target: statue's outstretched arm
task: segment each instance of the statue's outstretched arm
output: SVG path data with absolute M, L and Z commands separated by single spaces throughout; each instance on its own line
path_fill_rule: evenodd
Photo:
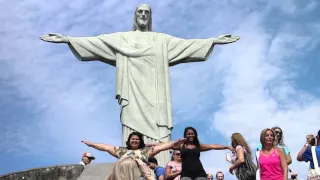
M 50 34 L 40 36 L 40 39 L 47 42 L 56 43 L 69 43 L 69 41 L 67 37 L 62 35 L 63 34 L 55 33 L 48 33 Z

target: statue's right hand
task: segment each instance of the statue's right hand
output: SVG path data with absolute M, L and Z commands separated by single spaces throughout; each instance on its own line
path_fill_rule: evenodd
M 50 34 L 40 36 L 40 39 L 47 42 L 58 43 L 67 43 L 69 42 L 68 38 L 60 34 L 56 33 L 48 33 Z

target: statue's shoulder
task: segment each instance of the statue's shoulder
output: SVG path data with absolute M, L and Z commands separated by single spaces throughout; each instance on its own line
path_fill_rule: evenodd
M 102 34 L 97 37 L 104 40 L 109 39 L 113 39 L 118 41 L 125 40 L 129 40 L 142 34 L 141 33 L 141 32 L 130 31 L 127 31 L 123 32 L 117 32 L 106 34 Z M 153 32 L 154 31 L 150 32 L 144 32 L 152 36 L 149 37 L 153 37 L 156 40 L 166 41 L 170 40 L 173 36 L 163 33 L 157 32 Z
M 154 33 L 156 35 L 160 37 L 167 38 L 171 38 L 172 36 L 171 35 L 159 32 L 151 32 Z
M 113 36 L 120 36 L 128 34 L 128 32 L 113 32 L 111 33 L 106 33 L 98 35 L 98 37 L 102 37 Z

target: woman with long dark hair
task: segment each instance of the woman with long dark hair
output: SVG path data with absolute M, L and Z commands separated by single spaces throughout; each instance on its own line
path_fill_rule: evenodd
M 107 152 L 111 155 L 119 159 L 121 159 L 125 157 L 132 157 L 136 159 L 140 159 L 145 162 L 147 162 L 149 157 L 153 157 L 154 156 L 160 152 L 166 150 L 171 149 L 175 146 L 178 146 L 183 143 L 186 139 L 183 138 L 173 142 L 163 143 L 152 146 L 147 147 L 144 142 L 142 133 L 137 132 L 133 132 L 129 135 L 128 139 L 126 143 L 126 147 L 118 147 L 111 145 L 106 144 L 94 143 L 87 141 L 80 141 L 82 142 L 88 146 L 94 148 L 98 150 Z
M 182 165 L 181 180 L 207 180 L 207 175 L 204 169 L 200 160 L 200 152 L 204 151 L 229 149 L 229 150 L 233 151 L 233 148 L 229 146 L 225 146 L 216 144 L 200 144 L 198 137 L 197 131 L 192 127 L 187 127 L 184 131 L 184 138 L 186 138 L 186 141 L 181 145 L 175 146 L 174 149 L 180 150 L 181 153 Z

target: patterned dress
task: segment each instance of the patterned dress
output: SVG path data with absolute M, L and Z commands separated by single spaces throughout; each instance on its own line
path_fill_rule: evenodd
M 133 157 L 135 159 L 141 159 L 144 163 L 148 162 L 149 155 L 150 154 L 148 153 L 153 151 L 153 147 L 152 146 L 150 147 L 145 147 L 140 149 L 134 150 L 127 149 L 126 147 L 115 147 L 115 151 L 117 156 L 119 159 L 120 160 L 127 157 Z M 151 172 L 149 168 L 150 176 L 154 178 L 154 174 L 152 170 Z M 139 176 L 139 180 L 145 180 L 145 178 L 141 176 L 140 178 Z
M 148 153 L 153 151 L 153 147 L 145 147 L 141 149 L 133 150 L 128 149 L 125 147 L 115 147 L 115 151 L 118 158 L 121 159 L 122 159 L 126 157 L 133 157 L 135 159 L 140 159 L 145 162 L 148 162 L 149 155 L 150 154 Z

